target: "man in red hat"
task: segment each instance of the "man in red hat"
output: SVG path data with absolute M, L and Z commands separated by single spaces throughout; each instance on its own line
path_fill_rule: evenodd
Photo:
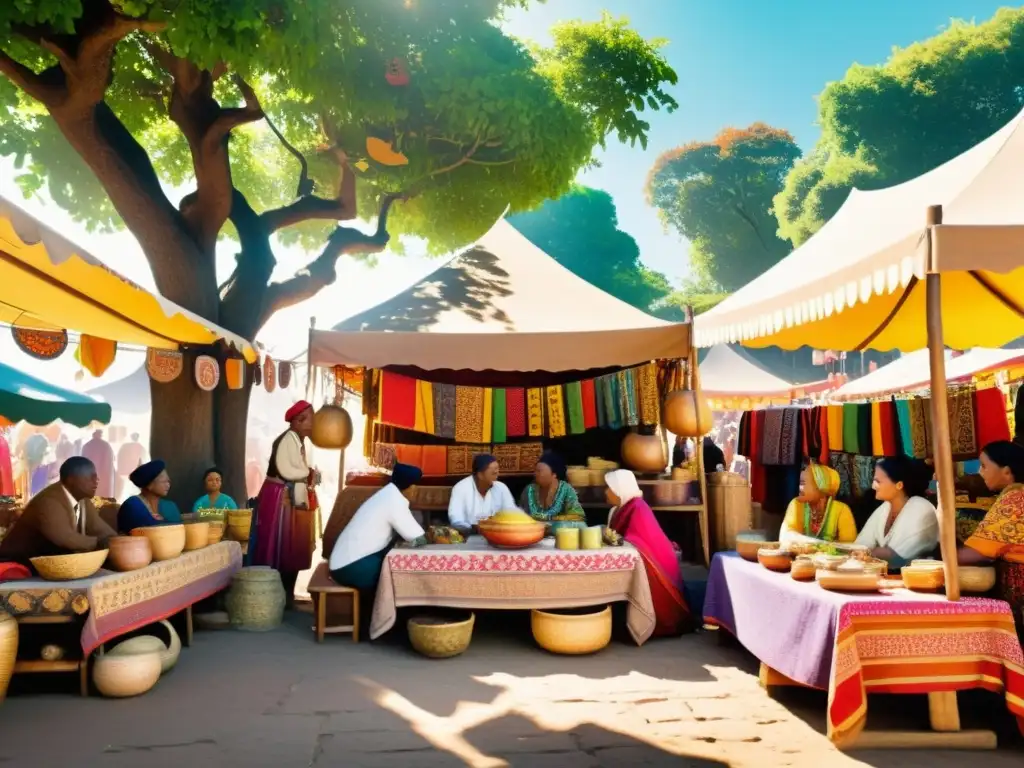
M 265 480 L 258 496 L 253 522 L 254 535 L 250 538 L 250 562 L 254 565 L 266 565 L 279 570 L 290 605 L 294 597 L 294 589 L 298 573 L 309 568 L 314 547 L 314 520 L 317 503 L 314 488 L 318 473 L 311 469 L 306 459 L 305 440 L 311 435 L 313 423 L 313 406 L 305 401 L 300 401 L 289 408 L 284 417 L 290 427 L 274 441 Z

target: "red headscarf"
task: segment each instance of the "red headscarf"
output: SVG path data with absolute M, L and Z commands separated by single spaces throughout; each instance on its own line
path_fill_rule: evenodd
M 285 416 L 285 420 L 290 423 L 296 419 L 301 414 L 308 409 L 312 409 L 313 405 L 304 400 L 301 400 L 296 403 L 287 410 Z

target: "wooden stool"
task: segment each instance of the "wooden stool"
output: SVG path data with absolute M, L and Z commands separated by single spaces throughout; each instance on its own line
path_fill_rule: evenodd
M 309 582 L 307 589 L 314 604 L 315 628 L 317 642 L 322 642 L 326 633 L 351 633 L 353 642 L 358 642 L 359 630 L 359 591 L 353 588 L 339 585 L 331 579 L 328 562 L 323 561 L 316 569 Z M 327 626 L 327 605 L 329 597 L 338 594 L 346 594 L 351 595 L 352 625 L 337 625 Z

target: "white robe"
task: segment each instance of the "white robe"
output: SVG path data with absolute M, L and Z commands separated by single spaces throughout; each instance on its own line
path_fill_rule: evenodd
M 909 498 L 886 535 L 885 527 L 891 508 L 890 502 L 885 502 L 875 510 L 856 539 L 856 544 L 871 548 L 886 547 L 892 550 L 904 560 L 912 560 L 932 552 L 937 545 L 939 536 L 937 514 L 935 507 L 925 498 L 916 496 Z

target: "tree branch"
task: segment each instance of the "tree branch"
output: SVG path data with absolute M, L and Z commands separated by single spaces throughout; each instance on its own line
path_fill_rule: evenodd
M 272 233 L 287 227 L 311 220 L 350 220 L 357 215 L 355 175 L 348 166 L 347 159 L 339 149 L 334 149 L 340 167 L 341 177 L 337 196 L 331 200 L 310 195 L 302 197 L 289 205 L 266 211 L 261 216 L 267 229 Z
M 320 255 L 292 278 L 284 282 L 270 284 L 264 306 L 263 323 L 277 311 L 297 304 L 314 296 L 336 280 L 336 263 L 342 255 L 366 255 L 379 253 L 386 249 L 390 239 L 387 229 L 388 216 L 394 203 L 408 198 L 408 194 L 388 194 L 382 200 L 375 233 L 367 234 L 350 227 L 338 227 L 332 234 Z
M 16 86 L 32 97 L 46 106 L 53 104 L 63 98 L 66 92 L 62 86 L 49 82 L 42 76 L 18 62 L 0 49 L 0 72 Z

